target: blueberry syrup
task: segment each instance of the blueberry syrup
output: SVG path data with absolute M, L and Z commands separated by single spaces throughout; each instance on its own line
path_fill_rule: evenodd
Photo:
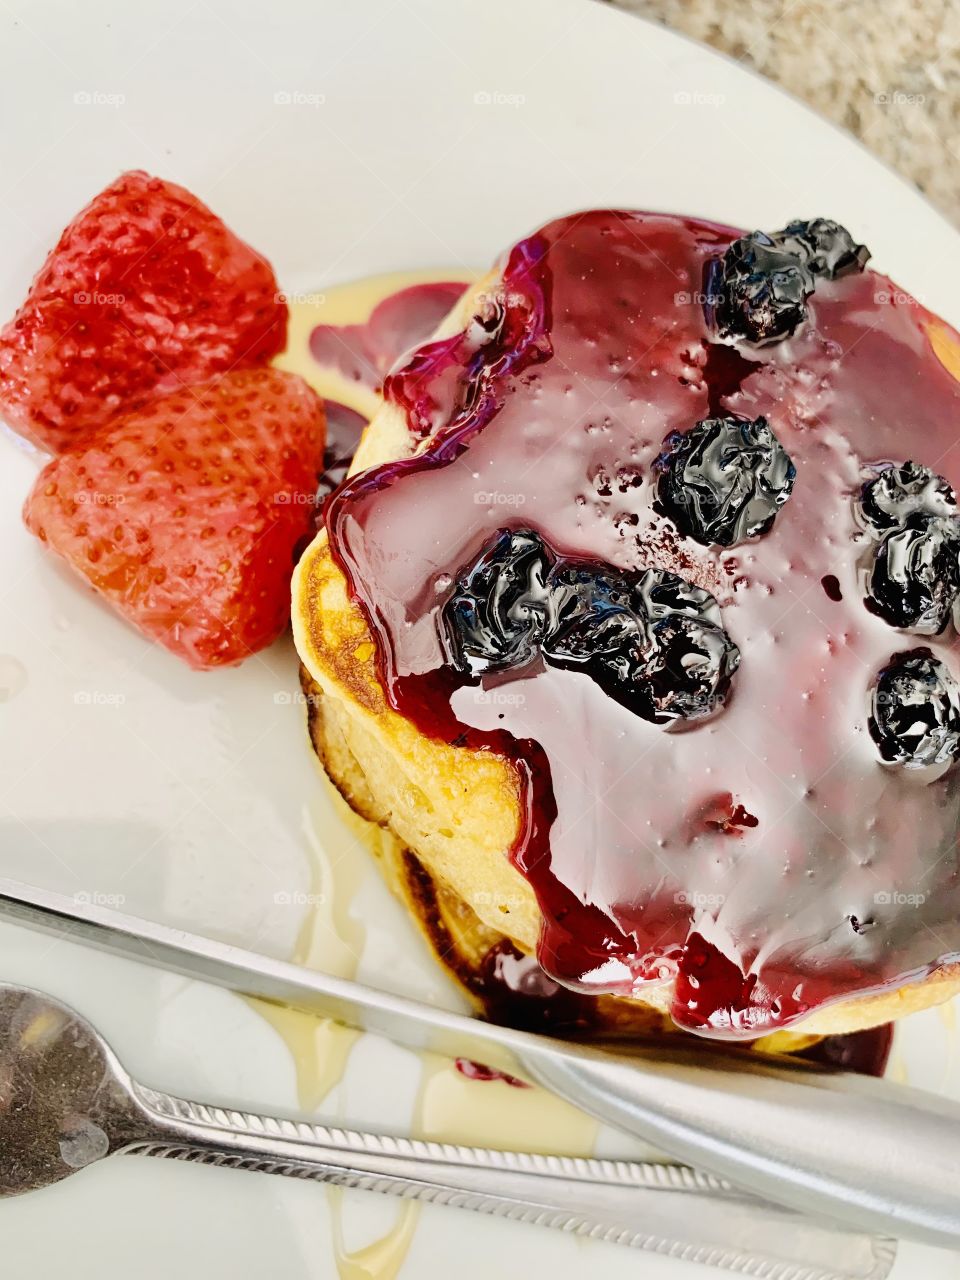
M 893 1024 L 885 1024 L 864 1031 L 825 1037 L 814 1045 L 800 1052 L 797 1057 L 826 1066 L 859 1074 L 880 1077 L 884 1075 L 892 1045 L 894 1029 Z
M 896 653 L 917 648 L 917 640 L 865 608 L 864 557 L 872 551 L 856 507 L 865 483 L 883 465 L 910 458 L 960 485 L 960 455 L 952 448 L 960 415 L 960 388 L 930 348 L 928 313 L 872 271 L 822 272 L 765 344 L 720 339 L 697 291 L 739 233 L 707 222 L 648 214 L 597 211 L 554 222 L 515 247 L 503 263 L 502 282 L 462 334 L 425 345 L 385 381 L 385 396 L 405 412 L 413 442 L 430 437 L 422 452 L 349 479 L 326 511 L 332 549 L 375 636 L 381 677 L 391 704 L 429 737 L 502 756 L 515 769 L 522 820 L 509 856 L 536 892 L 543 919 L 538 958 L 547 978 L 570 992 L 631 994 L 675 979 L 671 1016 L 680 1027 L 721 1038 L 754 1037 L 789 1025 L 821 1005 L 903 984 L 960 955 L 960 787 L 949 757 L 931 769 L 899 767 L 909 752 L 883 759 L 868 727 L 871 690 Z M 536 530 L 560 557 L 584 557 L 631 576 L 656 567 L 710 594 L 742 659 L 725 703 L 712 717 L 669 728 L 636 715 L 587 674 L 545 662 L 485 675 L 456 668 L 445 646 L 442 613 L 450 588 L 502 530 Z M 705 545 L 684 534 L 656 504 L 655 465 L 669 436 L 721 415 L 766 422 L 797 474 L 770 527 L 734 546 Z M 935 659 L 955 669 L 952 631 L 923 637 Z M 732 798 L 728 820 L 703 820 L 717 796 Z
M 350 380 L 378 390 L 387 372 L 397 359 L 430 335 L 463 292 L 463 283 L 442 281 L 410 286 L 387 296 L 374 309 L 366 324 L 317 325 L 310 334 L 310 352 L 318 364 L 337 370 Z M 323 469 L 318 484 L 318 524 L 322 522 L 322 510 L 326 499 L 345 479 L 363 431 L 369 421 L 361 413 L 337 401 L 326 398 L 327 435 Z
M 407 851 L 404 858 L 406 885 L 417 902 L 416 912 L 438 958 L 477 1000 L 486 1019 L 498 1025 L 587 1042 L 604 1043 L 660 1043 L 665 1039 L 660 1013 L 636 1002 L 615 1005 L 570 989 L 549 978 L 533 957 L 522 954 L 506 937 L 494 945 L 477 961 L 452 936 L 441 912 L 435 883 L 414 855 Z M 860 1074 L 883 1076 L 894 1036 L 892 1023 L 860 1032 L 826 1037 L 794 1056 Z M 732 797 L 715 797 L 713 814 L 731 814 Z M 500 1075 L 494 1069 L 470 1062 L 464 1075 L 476 1068 L 496 1079 Z
M 326 414 L 326 442 L 323 461 L 323 470 L 318 481 L 318 510 L 322 509 L 323 502 L 345 479 L 362 434 L 368 423 L 368 419 L 357 411 L 339 402 L 327 398 L 324 402 Z
M 463 284 L 458 282 L 437 282 L 410 286 L 386 297 L 374 309 L 366 323 L 346 325 L 317 325 L 310 335 L 310 353 L 319 364 L 339 370 L 347 379 L 375 389 L 379 387 L 386 373 L 398 358 L 432 333 L 463 292 Z
M 476 1081 L 488 1082 L 499 1081 L 516 1088 L 530 1088 L 529 1084 L 509 1074 L 475 1061 L 460 1057 L 455 1060 L 455 1067 L 465 1078 Z
M 465 979 L 463 974 L 458 975 L 481 1001 L 487 1019 L 500 1025 L 583 1040 L 599 1040 L 612 1044 L 622 1035 L 631 1040 L 657 1041 L 662 1033 L 652 1019 L 649 1027 L 638 1026 L 635 1018 L 627 1019 L 622 1030 L 600 1014 L 596 999 L 570 990 L 549 979 L 531 957 L 524 956 L 507 940 L 490 949 L 478 972 Z M 893 1038 L 893 1024 L 886 1024 L 863 1031 L 825 1037 L 794 1055 L 800 1059 L 859 1074 L 881 1077 L 886 1069 Z

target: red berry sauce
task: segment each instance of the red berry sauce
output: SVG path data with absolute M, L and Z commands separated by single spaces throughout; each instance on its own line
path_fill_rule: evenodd
M 599 211 L 559 219 L 516 246 L 503 262 L 503 281 L 463 334 L 422 347 L 385 383 L 385 395 L 408 415 L 412 443 L 431 437 L 423 453 L 357 475 L 334 494 L 326 513 L 331 546 L 376 639 L 382 679 L 391 704 L 429 737 L 498 753 L 515 765 L 523 823 L 509 856 L 536 892 L 543 918 L 538 960 L 552 980 L 581 993 L 642 993 L 644 985 L 676 980 L 671 1013 L 678 1025 L 705 1035 L 749 1038 L 789 1025 L 820 1005 L 900 985 L 960 956 L 959 791 L 956 769 L 930 771 L 883 766 L 867 726 L 869 690 L 892 655 L 918 643 L 864 608 L 863 567 L 867 544 L 853 508 L 872 464 L 916 459 L 960 487 L 960 388 L 930 348 L 927 312 L 873 271 L 818 282 L 805 322 L 786 340 L 759 348 L 717 342 L 705 319 L 702 294 L 708 265 L 739 233 L 727 227 L 662 215 Z M 536 529 L 559 554 L 590 557 L 631 573 L 652 566 L 680 575 L 713 594 L 742 659 L 724 706 L 711 718 L 668 729 L 630 713 L 583 673 L 539 664 L 478 682 L 449 663 L 438 615 L 457 577 L 500 529 Z M 797 468 L 793 492 L 767 533 L 730 548 L 699 545 L 654 509 L 657 459 L 666 436 L 717 413 L 766 418 Z M 949 631 L 922 641 L 956 673 L 960 666 Z
M 423 340 L 432 333 L 463 292 L 462 283 L 444 281 L 410 286 L 389 295 L 376 306 L 365 323 L 345 325 L 317 324 L 310 335 L 310 350 L 314 359 L 323 366 L 337 369 L 349 380 L 377 389 L 390 366 L 415 343 Z
M 524 1081 L 479 1062 L 460 1057 L 455 1060 L 455 1066 L 458 1072 L 466 1078 L 474 1081 L 485 1082 L 499 1081 L 516 1088 L 526 1088 L 531 1087 Z

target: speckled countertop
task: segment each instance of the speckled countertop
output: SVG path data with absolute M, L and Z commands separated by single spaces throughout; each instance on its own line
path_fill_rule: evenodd
M 960 0 L 789 0 L 608 0 L 613 3 L 711 45 L 776 82 L 861 139 L 875 153 L 914 182 L 947 217 L 960 226 Z

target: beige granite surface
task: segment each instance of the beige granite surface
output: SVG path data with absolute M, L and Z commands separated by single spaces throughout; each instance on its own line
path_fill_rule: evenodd
M 960 0 L 610 0 L 617 5 L 711 45 L 771 79 L 859 137 L 874 152 L 913 181 L 948 218 L 960 225 Z

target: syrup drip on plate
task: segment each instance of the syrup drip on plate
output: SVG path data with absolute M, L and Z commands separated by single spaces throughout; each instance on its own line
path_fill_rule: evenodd
M 390 293 L 375 305 L 369 317 L 361 323 L 318 323 L 310 335 L 310 351 L 314 360 L 323 367 L 337 370 L 346 378 L 378 391 L 385 376 L 400 356 L 432 334 L 463 292 L 463 284 L 457 281 L 429 281 L 408 286 Z
M 318 507 L 345 479 L 368 420 L 363 414 L 333 399 L 326 399 L 325 404 L 327 432 L 323 463 L 324 468 L 318 483 Z
M 348 828 L 331 823 L 332 814 L 326 804 L 305 816 L 305 836 L 310 858 L 309 888 L 301 895 L 290 895 L 297 903 L 302 899 L 306 908 L 291 959 L 297 964 L 353 979 L 366 941 L 365 925 L 352 910 L 354 899 L 368 868 L 367 860 L 356 856 Z M 297 1010 L 259 1000 L 250 1000 L 251 1005 L 273 1027 L 289 1049 L 296 1072 L 299 1107 L 305 1114 L 317 1114 L 345 1074 L 351 1052 L 361 1033 L 353 1028 Z M 334 1260 L 340 1280 L 395 1280 L 411 1245 L 419 1215 L 419 1206 L 414 1202 L 403 1203 L 390 1230 L 358 1249 L 348 1248 L 345 1241 L 343 1191 L 337 1187 L 326 1187 Z M 340 846 L 332 845 L 328 834 L 332 827 L 340 835 Z
M 27 669 L 20 660 L 11 655 L 0 655 L 0 704 L 12 701 L 26 687 L 28 680 Z
M 539 1151 L 591 1155 L 598 1126 L 595 1121 L 539 1088 L 492 1087 L 480 1077 L 469 1077 L 452 1062 L 426 1054 L 413 1119 L 413 1132 L 433 1140 Z M 340 484 L 363 426 L 378 404 L 374 389 L 348 387 L 338 369 L 321 364 L 310 351 L 309 340 L 318 323 L 361 326 L 374 307 L 398 292 L 408 302 L 424 297 L 422 291 L 435 285 L 445 299 L 453 287 L 461 293 L 467 281 L 452 286 L 444 274 L 423 272 L 404 275 L 393 274 L 327 290 L 319 305 L 306 300 L 291 303 L 290 344 L 278 364 L 306 378 L 327 401 L 331 455 L 326 477 L 327 491 Z M 356 846 L 326 852 L 331 832 L 342 828 L 324 806 L 305 823 L 311 873 L 306 891 L 307 903 L 292 959 L 343 976 L 353 976 L 364 945 L 364 926 L 350 907 L 370 862 Z M 296 1068 L 299 1106 L 306 1113 L 331 1113 L 331 1098 L 344 1073 L 359 1033 L 330 1021 L 257 1000 L 253 1005 L 284 1040 Z M 394 1280 L 405 1262 L 419 1218 L 419 1204 L 410 1201 L 399 1207 L 392 1229 L 356 1249 L 346 1243 L 344 1193 L 330 1186 L 328 1193 L 334 1261 L 341 1280 Z M 340 809 L 338 817 L 349 831 L 352 816 Z M 409 332 L 409 346 L 424 336 L 424 329 Z M 412 316 L 423 324 L 423 309 L 417 305 Z
M 793 334 L 765 347 L 722 343 L 707 321 L 698 290 L 738 232 L 706 222 L 656 215 L 598 211 L 556 221 L 516 246 L 504 262 L 502 284 L 463 334 L 425 345 L 385 381 L 385 396 L 405 412 L 418 455 L 359 474 L 333 495 L 327 514 L 332 549 L 376 638 L 382 681 L 393 706 L 430 737 L 501 755 L 515 768 L 523 820 L 510 856 L 537 895 L 544 923 L 538 959 L 549 976 L 567 989 L 628 994 L 676 978 L 671 1015 L 680 1026 L 708 1035 L 754 1037 L 789 1026 L 819 1005 L 903 984 L 960 954 L 960 789 L 956 769 L 928 773 L 885 766 L 867 727 L 870 688 L 893 655 L 917 643 L 865 608 L 861 564 L 866 544 L 855 501 L 875 467 L 912 458 L 960 487 L 960 456 L 952 448 L 960 415 L 960 389 L 942 353 L 956 349 L 946 327 L 872 271 L 818 281 Z M 442 583 L 455 583 L 501 530 L 535 530 L 560 556 L 585 558 L 631 576 L 654 566 L 711 595 L 742 658 L 725 702 L 713 716 L 670 730 L 633 714 L 582 672 L 542 663 L 489 676 L 457 670 L 444 646 Z M 797 472 L 789 496 L 762 534 L 727 547 L 700 545 L 656 508 L 655 464 L 670 434 L 731 413 L 750 422 L 764 418 Z M 754 824 L 696 821 L 718 794 Z M 923 641 L 948 668 L 957 664 L 947 633 Z M 476 698 L 493 681 L 502 697 Z
M 893 1024 L 886 1024 L 881 1026 L 854 1033 L 825 1037 L 809 1048 L 800 1052 L 797 1056 L 803 1059 L 854 1073 L 880 1077 L 884 1075 L 892 1047 L 894 1028 Z
M 318 519 L 325 499 L 344 479 L 369 416 L 377 410 L 380 370 L 431 331 L 464 287 L 464 283 L 433 279 L 428 272 L 408 278 L 392 275 L 309 295 L 291 303 L 290 341 L 277 365 L 303 375 L 325 399 L 327 417 L 327 445 L 318 492 Z M 319 833 L 331 825 L 325 820 L 308 823 L 306 834 L 311 857 L 311 876 L 306 896 L 307 907 L 292 958 L 295 962 L 352 978 L 364 946 L 365 928 L 351 912 L 352 901 L 368 865 L 355 849 L 341 850 L 336 858 L 329 857 Z M 317 1113 L 344 1076 L 359 1031 L 295 1010 L 258 1001 L 253 1005 L 283 1039 L 295 1064 L 300 1109 L 308 1114 Z M 399 1207 L 392 1229 L 357 1249 L 347 1246 L 343 1190 L 327 1187 L 334 1261 L 341 1280 L 395 1280 L 406 1258 L 419 1220 L 419 1204 L 411 1201 Z M 421 1095 L 426 1093 L 430 1074 L 425 1067 Z

